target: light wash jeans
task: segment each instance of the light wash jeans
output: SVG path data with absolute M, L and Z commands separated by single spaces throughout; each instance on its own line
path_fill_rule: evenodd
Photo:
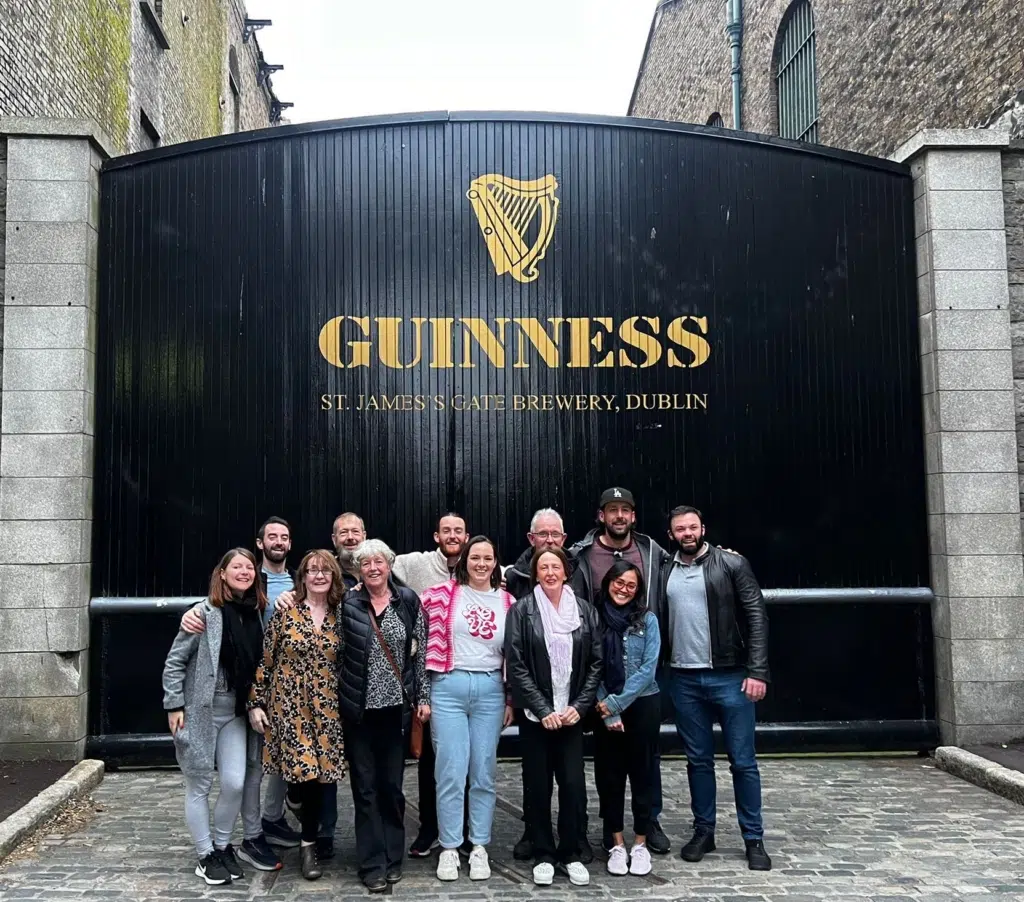
M 457 670 L 447 674 L 432 674 L 431 691 L 431 737 L 436 756 L 435 773 L 440 845 L 445 849 L 457 849 L 464 840 L 464 810 L 467 775 L 469 779 L 469 839 L 473 844 L 486 845 L 490 842 L 496 799 L 496 752 L 503 725 L 505 702 L 504 685 L 500 671 L 482 673 Z

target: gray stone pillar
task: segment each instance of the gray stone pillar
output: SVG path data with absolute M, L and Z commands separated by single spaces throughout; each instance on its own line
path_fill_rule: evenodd
M 1006 238 L 1000 157 L 1009 140 L 1005 133 L 981 130 L 927 130 L 917 135 L 893 156 L 911 165 L 914 182 L 916 242 L 932 587 L 936 595 L 934 618 L 938 707 L 943 743 L 962 745 L 1024 736 L 1024 584 L 1018 484 Z
M 6 266 L 3 281 L 3 350 L 0 404 L 0 757 L 82 758 L 87 728 L 87 709 L 95 368 L 98 169 L 109 145 L 92 123 L 67 120 L 0 120 L 0 135 L 7 138 Z

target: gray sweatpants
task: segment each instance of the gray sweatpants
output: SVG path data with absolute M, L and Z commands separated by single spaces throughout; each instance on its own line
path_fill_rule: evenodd
M 261 769 L 258 760 L 247 767 L 246 748 L 248 727 L 246 719 L 235 714 L 235 698 L 233 694 L 215 694 L 213 704 L 214 723 L 217 733 L 215 758 L 220 790 L 213 812 L 213 834 L 211 839 L 209 800 L 213 779 L 213 771 L 201 777 L 185 776 L 186 798 L 186 821 L 200 859 L 211 853 L 214 848 L 223 849 L 229 844 L 237 816 L 242 813 L 245 839 L 253 839 L 261 834 L 260 813 L 260 791 Z

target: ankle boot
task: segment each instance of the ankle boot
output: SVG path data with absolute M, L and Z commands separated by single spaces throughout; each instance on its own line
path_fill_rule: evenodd
M 322 875 L 322 871 L 317 856 L 315 844 L 301 846 L 301 868 L 304 879 L 313 880 L 319 879 Z

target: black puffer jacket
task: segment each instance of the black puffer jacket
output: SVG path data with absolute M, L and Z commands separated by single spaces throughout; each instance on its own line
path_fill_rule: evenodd
M 747 558 L 711 545 L 702 563 L 707 601 L 713 668 L 745 667 L 750 677 L 768 682 L 770 678 L 767 650 L 768 640 L 768 621 L 766 607 L 762 593 Z M 652 611 L 658 616 L 662 637 L 662 658 L 664 662 L 670 661 L 672 636 L 669 624 L 667 585 L 674 567 L 673 558 L 666 553 L 661 573 L 661 585 Z
M 507 681 L 515 707 L 529 709 L 539 720 L 554 712 L 551 669 L 538 602 L 530 591 L 510 608 L 506 622 L 505 649 Z M 591 606 L 577 597 L 581 626 L 573 634 L 572 673 L 570 683 L 569 702 L 583 718 L 596 703 L 596 694 L 603 673 L 602 636 L 596 614 Z
M 369 593 L 365 587 L 347 591 L 340 605 L 339 625 L 342 641 L 341 657 L 338 665 L 339 683 L 339 709 L 344 721 L 361 722 L 365 708 L 367 689 L 366 677 L 369 649 L 374 640 L 371 622 Z M 402 677 L 407 698 L 416 699 L 412 646 L 419 605 L 418 595 L 410 589 L 392 585 L 392 603 L 406 630 L 406 644 Z M 404 728 L 407 732 L 411 722 L 411 709 L 405 704 Z

